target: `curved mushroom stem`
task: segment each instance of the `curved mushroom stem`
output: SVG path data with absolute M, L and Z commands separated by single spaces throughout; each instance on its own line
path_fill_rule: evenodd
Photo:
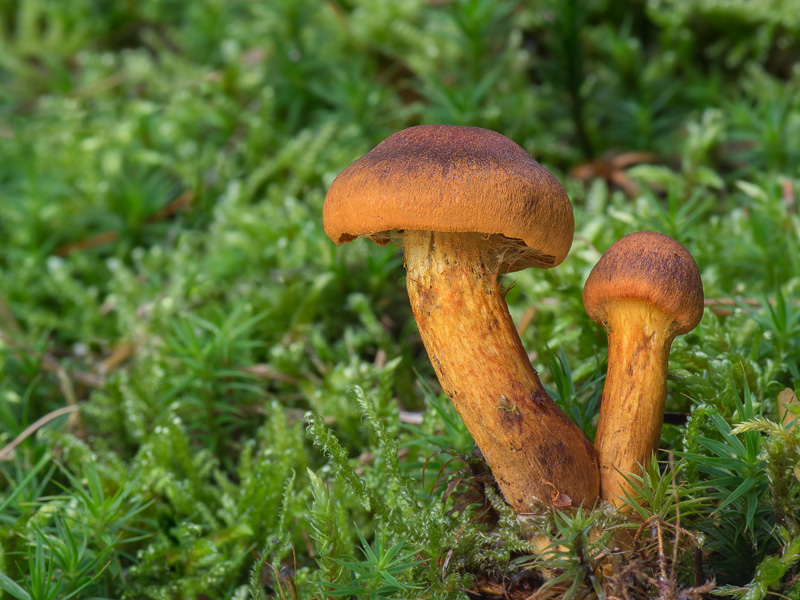
M 569 420 L 546 393 L 524 350 L 497 282 L 498 254 L 509 241 L 501 236 L 415 231 L 404 233 L 408 293 L 421 336 L 440 383 L 481 450 L 507 501 L 517 513 L 529 511 L 533 498 L 560 506 L 592 504 L 597 497 L 599 483 L 598 468 L 592 447 L 577 426 Z
M 604 324 L 608 335 L 608 368 L 595 443 L 595 451 L 600 464 L 600 496 L 615 505 L 620 505 L 625 491 L 631 488 L 622 475 L 641 474 L 639 464 L 646 467 L 653 452 L 657 450 L 661 432 L 666 394 L 669 350 L 679 326 L 673 318 L 652 305 L 638 300 L 615 300 L 607 310 Z

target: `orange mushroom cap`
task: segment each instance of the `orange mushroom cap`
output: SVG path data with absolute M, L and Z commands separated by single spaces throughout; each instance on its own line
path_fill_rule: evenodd
M 395 133 L 347 168 L 335 179 L 327 194 L 323 211 L 323 223 L 326 234 L 339 245 L 365 235 L 382 244 L 388 243 L 391 230 L 420 230 L 446 232 L 473 232 L 501 235 L 516 241 L 507 259 L 501 258 L 501 271 L 514 271 L 533 266 L 548 268 L 563 262 L 571 246 L 574 229 L 572 206 L 560 183 L 519 146 L 501 134 L 481 128 L 444 125 L 421 125 Z
M 676 334 L 681 335 L 693 330 L 702 318 L 704 305 L 703 287 L 698 268 L 691 254 L 678 242 L 669 236 L 654 232 L 637 232 L 626 236 L 615 242 L 601 258 L 590 274 L 583 291 L 583 300 L 586 311 L 594 321 L 604 325 L 607 312 L 616 300 L 635 299 L 650 303 L 674 319 L 677 324 Z

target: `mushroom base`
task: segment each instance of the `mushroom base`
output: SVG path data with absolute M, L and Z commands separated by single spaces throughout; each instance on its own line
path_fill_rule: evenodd
M 625 491 L 631 488 L 622 475 L 641 474 L 640 464 L 646 467 L 659 444 L 665 404 L 669 353 L 671 344 L 680 326 L 671 317 L 651 304 L 636 300 L 615 300 L 605 313 L 605 325 L 608 332 L 608 368 L 595 443 L 595 451 L 600 464 L 600 493 L 602 498 L 616 505 L 621 505 Z
M 592 447 L 577 426 L 569 420 L 546 393 L 522 345 L 497 282 L 498 258 L 504 252 L 502 236 L 415 231 L 406 231 L 404 235 L 408 293 L 421 336 L 440 383 L 482 452 L 506 500 L 517 513 L 529 511 L 535 500 L 560 506 L 590 505 L 597 499 L 599 484 L 598 466 Z

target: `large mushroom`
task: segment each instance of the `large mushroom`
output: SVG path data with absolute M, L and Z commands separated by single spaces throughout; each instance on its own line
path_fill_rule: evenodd
M 598 495 L 598 467 L 591 444 L 546 393 L 523 348 L 498 283 L 497 275 L 529 267 L 550 268 L 562 262 L 571 247 L 574 227 L 571 203 L 559 183 L 518 145 L 498 133 L 474 127 L 429 125 L 413 127 L 394 134 L 343 171 L 330 186 L 322 215 L 326 233 L 338 245 L 366 235 L 381 245 L 389 242 L 391 231 L 401 232 L 404 246 L 409 298 L 426 349 L 441 384 L 483 454 L 507 502 L 519 513 L 529 511 L 534 499 L 562 506 L 592 504 Z
M 665 406 L 669 352 L 673 339 L 694 329 L 702 317 L 704 302 L 703 288 L 698 268 L 690 253 L 670 236 L 653 232 L 637 232 L 624 237 L 611 246 L 595 266 L 585 284 L 583 301 L 590 318 L 606 327 L 608 339 L 608 367 L 594 447 L 600 464 L 600 496 L 618 506 L 630 487 L 624 478 L 630 474 L 640 474 L 639 465 L 646 465 L 659 443 Z

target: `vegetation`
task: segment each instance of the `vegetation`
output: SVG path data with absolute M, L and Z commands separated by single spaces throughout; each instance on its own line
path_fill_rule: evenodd
M 790 427 L 800 373 L 800 7 L 795 0 L 641 0 L 634 2 L 471 0 L 275 0 L 115 1 L 4 0 L 0 13 L 0 598 L 47 600 L 75 598 L 534 598 L 727 596 L 755 600 L 771 595 L 800 600 L 800 427 Z M 322 232 L 321 209 L 327 187 L 338 172 L 389 134 L 419 123 L 466 124 L 497 130 L 521 145 L 561 179 L 575 207 L 576 237 L 570 254 L 559 268 L 510 276 L 506 298 L 534 364 L 552 395 L 592 440 L 607 361 L 605 334 L 582 310 L 581 286 L 604 249 L 629 232 L 652 229 L 679 239 L 699 262 L 708 303 L 701 325 L 672 345 L 662 453 L 633 484 L 627 516 L 603 507 L 572 512 L 544 509 L 518 521 L 499 496 L 463 425 L 441 394 L 410 315 L 399 252 L 360 240 L 339 249 Z M 614 550 L 626 539 L 633 551 Z

